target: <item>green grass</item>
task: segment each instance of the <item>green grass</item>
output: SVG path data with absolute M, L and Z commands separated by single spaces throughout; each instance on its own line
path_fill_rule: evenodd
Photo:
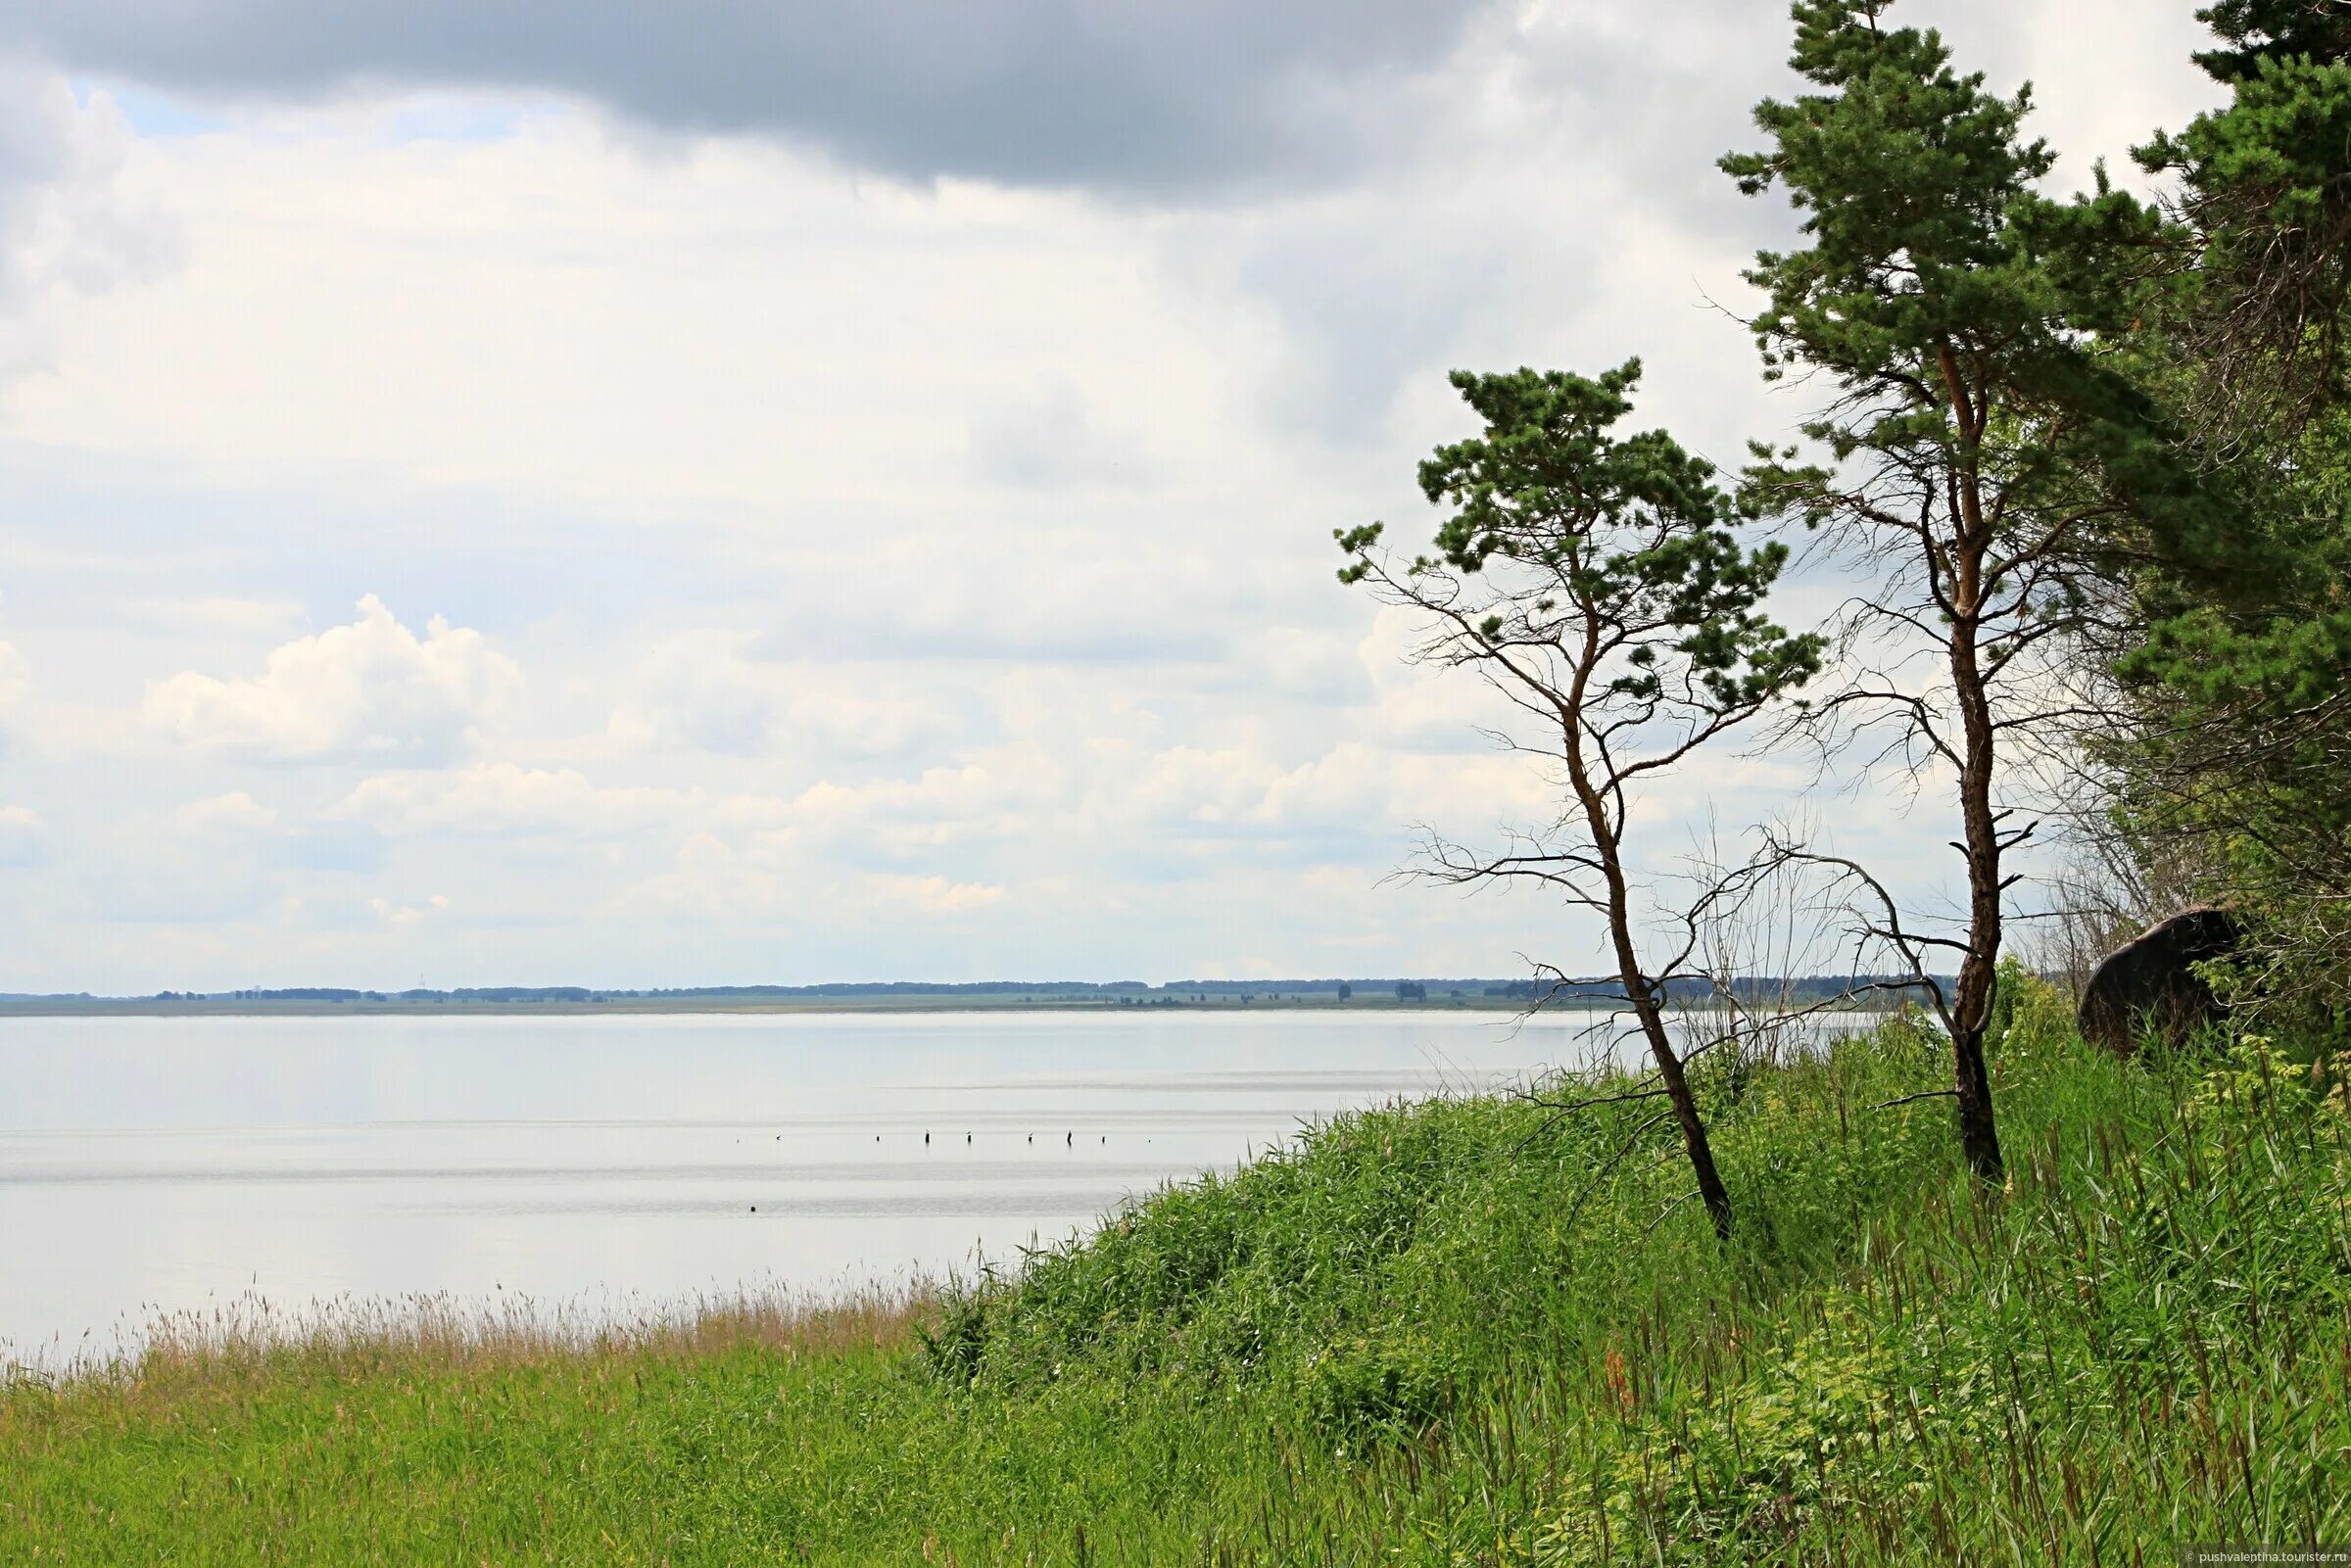
M 293 1335 L 167 1337 L 141 1363 L 0 1397 L 0 1561 L 1295 1563 L 2142 1562 L 2195 1541 L 2344 1542 L 2351 1529 L 2351 1137 L 2329 1080 L 2262 1048 L 2125 1065 L 2083 1049 L 2048 997 L 2028 995 L 1996 1060 L 2013 1190 L 1982 1196 L 1957 1168 L 1945 1101 L 1883 1107 L 1942 1081 L 1935 1042 L 1897 1024 L 1808 1061 L 1709 1075 L 1704 1087 L 1745 1228 L 1725 1250 L 1690 1202 L 1669 1128 L 1641 1101 L 1556 1117 L 1529 1103 L 1462 1099 L 1346 1117 L 1238 1174 L 1171 1190 L 1118 1217 L 1094 1240 L 943 1298 L 810 1308 L 741 1303 L 684 1325 L 592 1339 L 427 1314 Z

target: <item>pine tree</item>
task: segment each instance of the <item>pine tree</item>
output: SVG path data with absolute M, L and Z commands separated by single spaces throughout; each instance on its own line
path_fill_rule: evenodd
M 1945 931 L 1907 927 L 1890 905 L 1879 930 L 1932 988 L 1950 1041 L 1959 1135 L 1972 1169 L 1989 1183 L 2003 1178 L 1987 1048 L 2014 853 L 2036 831 L 2010 774 L 2022 750 L 2069 717 L 2061 673 L 2070 635 L 2101 611 L 2115 549 L 2148 518 L 2180 531 L 2200 515 L 2199 488 L 2159 404 L 2123 361 L 2159 287 L 2146 261 L 2175 240 L 2161 214 L 2106 185 L 2067 203 L 2039 192 L 2055 155 L 2024 132 L 2030 88 L 2003 98 L 1957 70 L 1936 31 L 1885 26 L 1888 0 L 1804 0 L 1796 6 L 1795 69 L 1820 90 L 1755 110 L 1767 148 L 1721 161 L 1745 194 L 1780 189 L 1802 215 L 1802 247 L 1759 256 L 1748 277 L 1767 298 L 1752 325 L 1768 376 L 1832 388 L 1829 404 L 1803 429 L 1813 449 L 1757 450 L 1743 495 L 1755 513 L 1832 530 L 1852 563 L 1876 578 L 1851 603 L 1837 677 L 1808 722 L 1812 737 L 1832 746 L 1882 737 L 1872 754 L 1948 782 L 1957 805 L 1967 891 L 1965 920 Z M 1948 990 L 1926 977 L 1955 959 L 1958 973 Z

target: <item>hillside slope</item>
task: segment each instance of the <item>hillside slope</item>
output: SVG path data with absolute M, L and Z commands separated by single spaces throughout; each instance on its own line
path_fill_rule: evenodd
M 1979 1197 L 1959 1171 L 1942 1100 L 1940 1052 L 1899 1022 L 1812 1060 L 1715 1074 L 1704 1087 L 1744 1231 L 1726 1251 L 1689 1202 L 1669 1126 L 1641 1099 L 1561 1114 L 1525 1101 L 1471 1099 L 1398 1106 L 1339 1119 L 1238 1173 L 1166 1191 L 1117 1216 L 1095 1237 L 940 1298 L 798 1310 L 717 1309 L 692 1327 L 584 1340 L 520 1324 L 365 1318 L 274 1345 L 197 1332 L 132 1365 L 58 1387 L 21 1383 L 0 1400 L 0 1556 L 12 1561 L 236 1562 L 1670 1563 L 2164 1560 L 2179 1543 L 2351 1539 L 2351 1136 L 2333 1079 L 2256 1041 L 2214 1056 L 2126 1065 L 2082 1048 L 2052 998 L 2029 991 L 1997 1058 L 2013 1189 Z

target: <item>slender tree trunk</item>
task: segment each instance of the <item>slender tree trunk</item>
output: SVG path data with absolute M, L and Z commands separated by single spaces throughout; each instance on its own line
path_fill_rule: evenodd
M 1988 416 L 1987 401 L 1972 390 L 1956 354 L 1945 344 L 1938 357 L 1961 445 L 1959 470 L 1953 475 L 1954 536 L 1949 559 L 1951 595 L 1950 669 L 1961 721 L 1959 787 L 1969 892 L 1968 942 L 1950 1010 L 1956 1112 L 1963 1153 L 1973 1173 L 1986 1184 L 2000 1185 L 2004 1178 L 1985 1049 L 2002 934 L 2001 846 L 1991 791 L 1995 761 L 1995 735 L 1979 641 L 1992 529 L 1985 513 L 1978 455 Z
M 1679 1055 L 1666 1032 L 1655 996 L 1620 937 L 1619 952 L 1622 978 L 1648 1042 L 1660 1079 L 1675 1114 L 1698 1188 L 1718 1238 L 1728 1240 L 1732 1230 L 1732 1208 L 1712 1156 L 1708 1133 L 1696 1103 Z
M 1964 800 L 1971 879 L 1969 950 L 1962 963 L 1951 1009 L 1951 1025 L 1956 1112 L 1963 1152 L 1972 1172 L 1986 1184 L 2000 1185 L 2004 1178 L 2004 1164 L 1996 1134 L 1986 1048 L 2001 932 L 1997 845 L 1990 840 L 1991 812 L 1980 793 Z M 1988 860 L 1989 870 L 1978 870 Z
M 1616 832 L 1597 791 L 1590 786 L 1579 748 L 1571 743 L 1569 762 L 1571 778 L 1584 808 L 1594 846 L 1607 888 L 1607 918 L 1620 979 L 1651 1051 L 1661 1085 L 1673 1110 L 1702 1200 L 1719 1239 L 1728 1240 L 1732 1230 L 1732 1207 L 1711 1153 L 1710 1140 L 1678 1053 L 1664 1025 L 1655 991 L 1641 966 L 1631 928 L 1627 888 L 1621 868 Z
M 1991 787 L 1995 764 L 1994 734 L 1977 640 L 1978 588 L 1982 558 L 1980 549 L 1962 556 L 1951 643 L 1951 670 L 1961 721 L 1961 766 L 1959 787 L 1969 889 L 1968 941 L 1950 1009 L 1956 1113 L 1963 1153 L 1972 1172 L 1986 1184 L 2003 1183 L 2004 1165 L 1997 1138 L 1986 1048 L 2003 928 L 2001 846 Z

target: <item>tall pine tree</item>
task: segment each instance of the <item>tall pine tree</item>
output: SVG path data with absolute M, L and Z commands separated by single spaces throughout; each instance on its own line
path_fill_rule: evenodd
M 2099 611 L 2115 552 L 2148 515 L 2179 527 L 2195 498 L 2171 427 L 2116 349 L 2140 328 L 2161 283 L 2144 261 L 2176 240 L 2161 214 L 2100 181 L 2093 195 L 2061 202 L 2039 193 L 2055 155 L 2023 133 L 2030 89 L 2003 98 L 1957 70 L 1937 32 L 1885 25 L 1888 0 L 1800 0 L 1792 66 L 1819 90 L 1755 111 L 1767 147 L 1721 161 L 1748 195 L 1780 189 L 1802 215 L 1802 247 L 1759 256 L 1748 277 L 1767 298 L 1752 324 L 1769 378 L 1799 378 L 1833 393 L 1804 430 L 1813 450 L 1758 451 L 1744 493 L 1753 511 L 1833 531 L 1851 564 L 1876 578 L 1851 603 L 1837 683 L 1813 711 L 1814 736 L 1831 745 L 1862 742 L 1950 787 L 1967 892 L 1964 919 L 1928 930 L 1890 916 L 1884 930 L 1922 977 L 1956 967 L 1952 984 L 1929 981 L 1950 1041 L 1959 1136 L 1972 1168 L 1989 1183 L 2004 1174 L 1987 1049 L 2016 850 L 2036 830 L 2013 771 L 2020 754 L 2069 716 L 2061 675 L 2072 635 Z

